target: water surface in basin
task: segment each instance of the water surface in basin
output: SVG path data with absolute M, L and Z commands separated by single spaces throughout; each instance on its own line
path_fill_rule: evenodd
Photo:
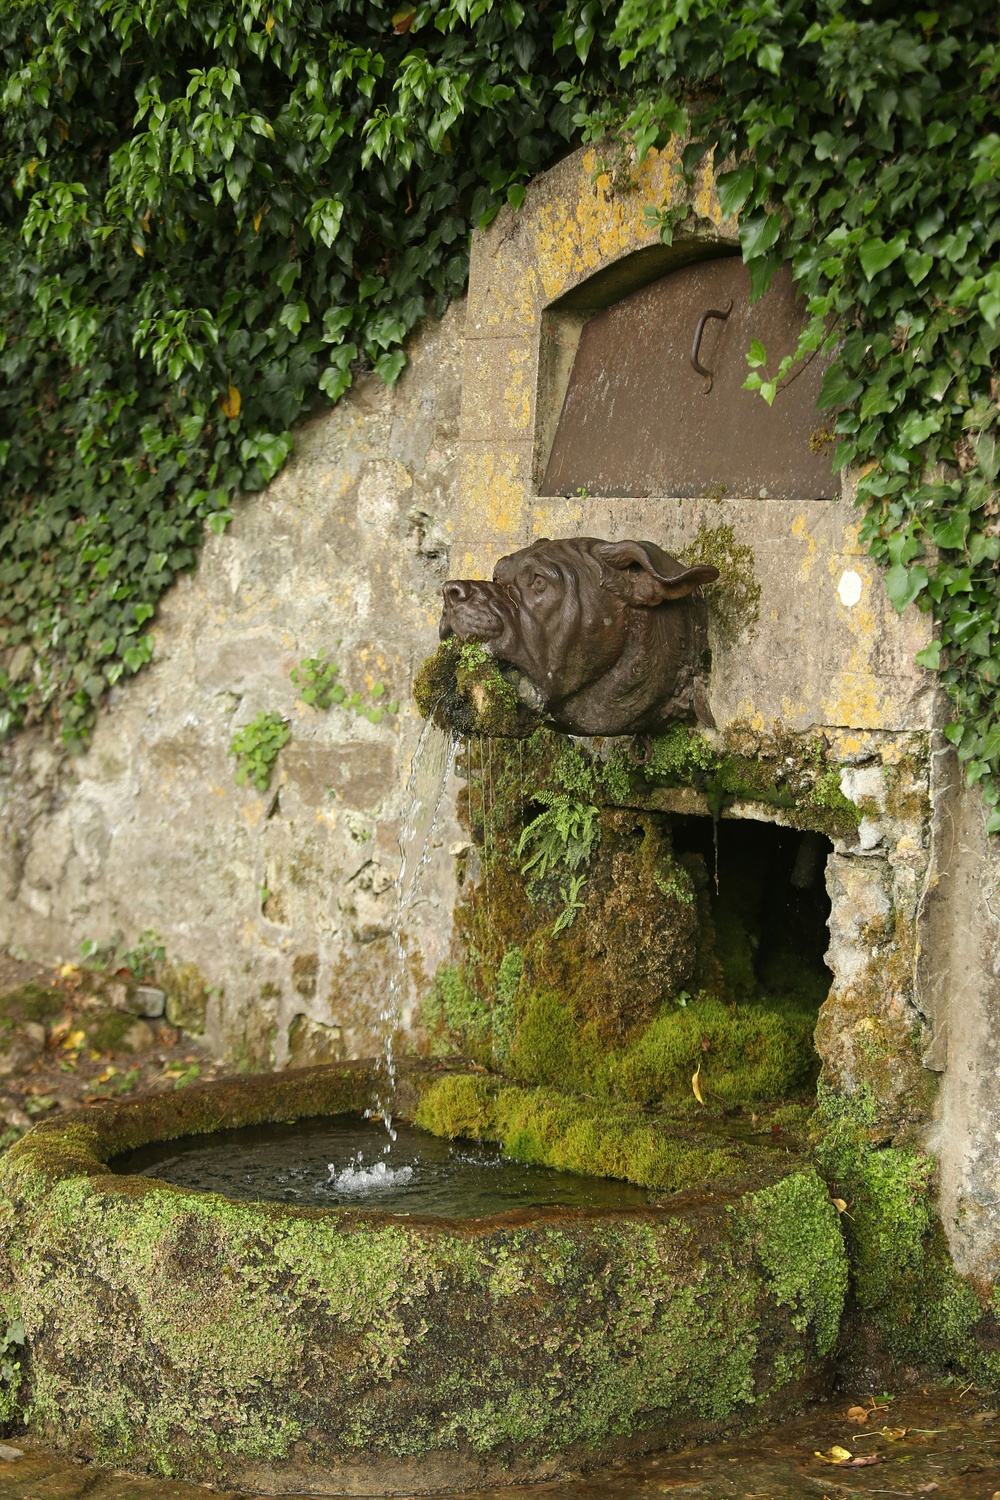
M 382 1124 L 352 1114 L 228 1130 L 147 1145 L 112 1159 L 107 1165 L 116 1173 L 146 1175 L 184 1187 L 246 1200 L 270 1200 L 303 1207 L 351 1207 L 454 1217 L 480 1217 L 518 1208 L 558 1205 L 571 1207 L 636 1208 L 648 1204 L 651 1194 L 622 1181 L 586 1177 L 511 1161 L 493 1146 L 470 1141 L 446 1141 L 406 1124 L 397 1124 L 393 1141 Z

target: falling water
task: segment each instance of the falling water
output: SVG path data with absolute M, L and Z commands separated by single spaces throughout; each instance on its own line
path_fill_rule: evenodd
M 429 720 L 424 726 L 414 752 L 404 798 L 404 816 L 399 836 L 400 868 L 396 883 L 396 906 L 390 934 L 390 970 L 387 997 L 374 1029 L 376 1046 L 376 1114 L 381 1116 L 392 1139 L 396 1136 L 392 1124 L 392 1107 L 396 1075 L 394 1044 L 406 988 L 407 953 L 404 938 L 405 928 L 420 895 L 421 881 L 427 867 L 446 791 L 454 768 L 458 741 L 437 731 Z

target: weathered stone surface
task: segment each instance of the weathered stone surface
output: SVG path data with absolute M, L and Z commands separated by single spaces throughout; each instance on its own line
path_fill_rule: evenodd
M 100 1108 L 34 1130 L 0 1159 L 0 1282 L 23 1310 L 28 1360 L 5 1398 L 33 1436 L 99 1461 L 273 1493 L 411 1493 L 554 1475 L 623 1455 L 750 1424 L 825 1387 L 846 1287 L 846 1266 L 837 1213 L 812 1168 L 778 1151 L 751 1186 L 681 1195 L 646 1210 L 530 1210 L 459 1221 L 238 1202 L 111 1173 L 103 1166 L 112 1154 L 152 1139 L 360 1107 L 371 1100 L 371 1074 L 360 1064 L 210 1085 Z M 406 1086 L 419 1094 L 420 1072 Z
M 223 538 L 208 537 L 196 573 L 181 578 L 157 611 L 155 661 L 145 672 L 115 688 L 87 754 L 70 761 L 33 731 L 0 750 L 0 944 L 48 960 L 74 960 L 84 939 L 132 944 L 146 928 L 158 933 L 176 972 L 165 987 L 170 1022 L 205 1038 L 216 1052 L 268 1061 L 284 1059 L 289 1024 L 306 1003 L 317 1025 L 344 1025 L 344 1044 L 371 1051 L 371 1026 L 384 1005 L 391 969 L 383 951 L 354 996 L 339 978 L 391 929 L 406 787 L 421 725 L 408 700 L 412 668 L 433 644 L 455 495 L 463 306 L 457 305 L 410 342 L 410 364 L 391 392 L 374 376 L 360 383 L 337 408 L 298 429 L 294 458 L 264 496 L 246 499 Z M 421 898 L 408 925 L 406 972 L 400 999 L 408 1016 L 422 980 L 446 954 L 454 878 L 446 848 L 458 834 L 447 807 L 423 870 Z M 263 710 L 288 716 L 293 730 L 266 793 L 236 786 L 228 747 L 233 734 Z M 288 672 L 304 658 L 324 654 L 340 666 L 339 680 L 369 708 L 399 698 L 400 711 L 375 723 L 341 705 L 321 714 L 298 700 Z M 436 793 L 425 788 L 412 832 L 411 865 L 421 857 Z M 304 994 L 294 960 L 309 951 L 318 955 L 310 994 Z M 201 976 L 194 988 L 176 978 L 189 965 Z M 423 762 L 444 771 L 438 747 Z

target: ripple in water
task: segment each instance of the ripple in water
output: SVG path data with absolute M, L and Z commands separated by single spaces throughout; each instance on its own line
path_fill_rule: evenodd
M 585 1177 L 512 1161 L 492 1146 L 469 1141 L 445 1141 L 409 1125 L 397 1124 L 391 1141 L 380 1123 L 348 1115 L 232 1130 L 149 1145 L 115 1158 L 107 1164 L 116 1173 L 145 1175 L 183 1187 L 222 1194 L 235 1199 L 276 1201 L 300 1207 L 355 1208 L 456 1217 L 479 1217 L 518 1208 L 558 1205 L 571 1207 L 638 1208 L 650 1202 L 646 1191 L 624 1182 Z

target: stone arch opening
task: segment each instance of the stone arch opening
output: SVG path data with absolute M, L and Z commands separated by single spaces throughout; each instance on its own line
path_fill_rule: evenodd
M 711 817 L 676 814 L 671 820 L 674 846 L 679 854 L 698 854 L 714 873 L 709 892 L 709 910 L 714 931 L 715 951 L 725 972 L 726 987 L 737 1001 L 766 997 L 816 1014 L 828 995 L 834 976 L 826 960 L 831 902 L 825 883 L 826 863 L 834 845 L 822 834 L 749 819 L 722 819 L 714 828 Z

